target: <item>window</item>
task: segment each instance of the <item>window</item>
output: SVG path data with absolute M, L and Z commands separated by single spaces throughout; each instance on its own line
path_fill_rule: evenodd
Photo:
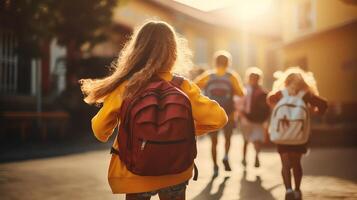
M 195 40 L 195 45 L 194 58 L 195 64 L 207 64 L 208 60 L 207 56 L 208 54 L 208 44 L 207 39 L 201 37 L 197 37 Z
M 229 52 L 231 53 L 232 57 L 232 67 L 236 69 L 240 68 L 239 67 L 240 61 L 240 46 L 237 42 L 233 40 L 233 41 L 230 42 L 229 47 Z
M 0 93 L 3 94 L 12 94 L 17 92 L 18 88 L 18 58 L 16 54 L 15 55 L 15 51 L 17 44 L 17 40 L 14 34 L 10 33 L 12 32 L 2 31 L 4 32 L 0 32 Z
M 296 22 L 297 30 L 298 31 L 307 31 L 312 29 L 314 25 L 314 16 L 313 1 L 306 1 L 302 2 L 297 5 L 296 14 L 296 18 L 297 24 Z

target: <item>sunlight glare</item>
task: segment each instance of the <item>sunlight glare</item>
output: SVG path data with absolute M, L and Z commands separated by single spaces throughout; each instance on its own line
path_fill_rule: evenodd
M 214 10 L 224 8 L 233 3 L 235 1 L 231 0 L 192 0 L 173 0 L 175 1 L 186 5 L 194 8 L 205 12 L 209 12 Z
M 236 18 L 237 18 L 243 21 L 248 21 L 254 19 L 267 13 L 272 7 L 273 0 L 250 0 L 248 1 L 236 1 L 236 2 L 232 7 L 227 14 L 229 14 Z
M 224 9 L 224 14 L 231 17 L 235 20 L 244 21 L 248 21 L 256 18 L 266 13 L 272 8 L 273 0 L 248 0 L 250 1 L 244 0 L 219 0 L 221 1 L 213 0 L 173 0 L 186 5 L 200 10 L 206 12 L 210 12 L 221 9 Z

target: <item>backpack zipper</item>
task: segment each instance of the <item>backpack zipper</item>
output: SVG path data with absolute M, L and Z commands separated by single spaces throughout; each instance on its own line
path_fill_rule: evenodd
M 143 140 L 141 146 L 140 150 L 141 148 L 141 151 L 143 151 L 147 142 L 146 140 Z
M 146 140 L 140 139 L 138 140 L 142 142 L 141 143 L 140 150 L 143 151 L 148 143 L 153 144 L 158 144 L 156 145 L 165 144 L 171 144 L 180 143 L 186 141 L 186 139 L 177 140 L 173 141 L 156 141 Z

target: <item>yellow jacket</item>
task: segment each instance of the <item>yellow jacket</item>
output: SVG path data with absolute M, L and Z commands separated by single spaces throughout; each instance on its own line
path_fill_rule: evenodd
M 202 74 L 195 79 L 194 82 L 202 89 L 204 89 L 206 86 L 209 80 L 211 74 L 215 74 L 219 76 L 224 76 L 227 71 L 227 69 L 222 67 L 219 67 L 214 70 L 207 71 Z M 240 76 L 236 73 L 232 71 L 228 71 L 233 75 L 230 78 L 230 80 L 232 84 L 233 90 L 233 94 L 239 96 L 244 96 L 244 89 Z
M 122 163 L 117 154 L 112 154 L 108 172 L 108 180 L 113 193 L 138 193 L 151 191 L 178 184 L 190 179 L 192 175 L 193 166 L 181 173 L 177 174 L 161 176 L 139 176 L 134 174 L 127 170 L 124 163 Z M 228 118 L 224 110 L 214 101 L 202 95 L 199 88 L 195 84 L 185 79 L 181 87 L 182 91 L 186 93 L 191 102 L 193 115 L 195 121 L 196 135 L 201 135 L 205 133 L 217 130 L 223 127 L 227 122 Z M 122 101 L 122 95 L 125 89 L 126 81 L 106 97 L 106 98 L 101 109 L 99 111 L 92 119 L 92 127 L 95 137 L 102 142 L 106 142 L 113 133 L 115 127 L 117 127 L 120 120 L 118 111 L 119 112 Z M 172 79 L 172 74 L 169 72 L 162 72 L 158 74 L 163 79 L 168 81 Z M 116 139 L 112 147 L 118 150 L 118 144 Z

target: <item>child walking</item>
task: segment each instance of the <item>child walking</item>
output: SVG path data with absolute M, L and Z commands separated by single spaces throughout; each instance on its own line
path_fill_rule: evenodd
M 241 130 L 242 131 L 244 140 L 242 165 L 246 166 L 246 157 L 248 142 L 254 143 L 255 153 L 256 151 L 254 167 L 260 167 L 259 154 L 261 148 L 261 144 L 265 141 L 265 133 L 264 122 L 269 118 L 270 109 L 266 102 L 267 92 L 263 89 L 261 85 L 263 76 L 263 72 L 259 68 L 255 67 L 251 67 L 246 70 L 246 83 L 245 87 L 246 93 L 238 110 L 238 114 L 240 118 Z
M 299 68 L 288 68 L 285 72 L 281 72 L 274 83 L 272 92 L 267 99 L 269 104 L 273 106 L 274 108 L 272 112 L 269 131 L 271 141 L 277 144 L 277 149 L 280 155 L 282 164 L 282 176 L 286 190 L 285 199 L 287 200 L 302 199 L 302 194 L 300 188 L 303 172 L 301 164 L 301 156 L 307 152 L 307 144 L 310 132 L 310 110 L 312 113 L 323 114 L 327 108 L 327 101 L 317 95 L 318 94 L 315 80 L 311 72 L 306 72 Z M 295 185 L 295 191 L 292 190 L 291 177 L 291 171 L 292 169 Z
M 158 194 L 161 200 L 185 200 L 185 190 L 194 168 L 193 161 L 196 155 L 195 136 L 220 129 L 227 123 L 227 116 L 224 110 L 214 101 L 202 95 L 199 88 L 193 83 L 172 73 L 181 67 L 190 65 L 189 54 L 185 41 L 177 36 L 172 26 L 162 21 L 150 21 L 135 30 L 132 37 L 121 52 L 112 74 L 102 79 L 87 79 L 81 80 L 82 90 L 85 96 L 84 101 L 89 104 L 102 104 L 101 110 L 92 118 L 92 127 L 95 137 L 105 143 L 113 133 L 114 129 L 119 125 L 119 132 L 113 145 L 111 159 L 108 172 L 108 180 L 113 193 L 125 193 L 127 200 L 149 200 L 153 195 Z
M 240 96 L 244 96 L 243 87 L 239 75 L 228 69 L 231 64 L 231 56 L 229 52 L 225 51 L 217 51 L 214 56 L 215 68 L 214 70 L 206 72 L 199 76 L 195 80 L 196 84 L 201 88 L 208 97 L 217 101 L 225 110 L 229 118 L 229 120 L 227 124 L 223 130 L 225 138 L 225 153 L 224 157 L 222 161 L 224 165 L 226 171 L 232 171 L 229 162 L 228 155 L 230 147 L 230 141 L 234 126 L 234 104 L 233 99 L 234 95 Z M 213 173 L 214 177 L 218 175 L 218 171 L 219 169 L 217 161 L 217 143 L 218 131 L 210 132 L 211 143 L 212 141 L 211 152 L 214 166 Z

